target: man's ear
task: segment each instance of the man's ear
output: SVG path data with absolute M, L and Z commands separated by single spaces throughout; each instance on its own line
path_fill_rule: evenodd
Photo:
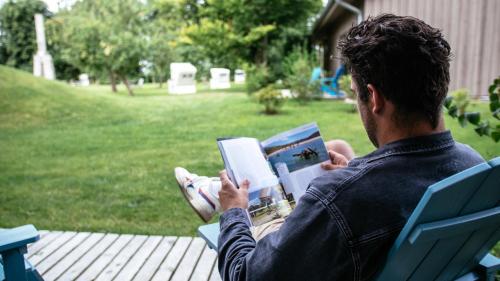
M 367 84 L 367 88 L 370 94 L 369 99 L 369 100 L 371 104 L 371 110 L 373 114 L 378 114 L 382 113 L 385 107 L 385 103 L 386 101 L 385 99 L 380 93 L 372 84 Z

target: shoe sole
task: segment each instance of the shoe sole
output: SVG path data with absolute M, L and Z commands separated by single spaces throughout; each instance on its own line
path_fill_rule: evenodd
M 203 216 L 196 208 L 192 203 L 190 199 L 187 194 L 186 195 L 185 189 L 180 181 L 179 181 L 176 176 L 176 180 L 179 188 L 185 199 L 189 204 L 190 206 L 193 210 L 199 217 L 200 218 L 206 223 L 207 223 L 210 221 L 203 217 Z

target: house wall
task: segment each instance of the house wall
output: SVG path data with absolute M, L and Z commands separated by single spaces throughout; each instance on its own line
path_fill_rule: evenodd
M 339 41 L 342 37 L 352 26 L 356 24 L 356 16 L 352 13 L 345 13 L 337 22 L 330 37 L 328 39 L 330 40 L 324 45 L 328 45 L 328 50 L 325 50 L 325 57 L 324 55 L 325 64 L 323 68 L 324 69 L 330 72 L 329 75 L 334 75 L 337 68 L 341 62 L 340 57 L 340 53 L 337 47 Z
M 500 22 L 497 17 L 500 13 L 500 0 L 372 0 L 364 0 L 364 17 L 373 16 L 383 13 L 393 13 L 399 15 L 405 15 L 417 17 L 434 27 L 441 29 L 445 37 L 451 46 L 453 55 L 451 63 L 450 73 L 451 79 L 450 90 L 461 88 L 469 88 L 473 97 L 487 96 L 487 88 L 494 78 L 500 76 Z M 334 27 L 339 31 L 343 27 Z

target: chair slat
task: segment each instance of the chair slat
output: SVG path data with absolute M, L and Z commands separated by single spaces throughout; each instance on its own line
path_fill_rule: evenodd
M 411 275 L 410 280 L 435 280 L 438 275 L 445 269 L 446 272 L 450 271 L 454 272 L 453 278 L 462 270 L 456 265 L 449 266 L 449 262 L 458 254 L 462 246 L 477 229 L 486 228 L 486 226 L 494 226 L 499 225 L 500 219 L 500 207 L 491 209 L 468 215 L 446 220 L 420 225 L 414 231 L 415 235 L 410 235 L 410 242 L 414 247 L 418 247 L 418 241 L 422 241 L 427 242 L 436 241 L 432 248 Z M 452 280 L 448 278 L 444 280 Z
M 459 217 L 417 226 L 414 232 L 409 237 L 410 244 L 414 244 L 415 248 L 418 240 L 427 242 L 436 241 L 432 248 L 423 260 L 413 272 L 408 280 L 434 280 L 457 254 L 463 244 L 471 234 L 482 227 L 499 225 L 500 220 L 500 207 Z M 454 268 L 456 273 L 460 272 L 460 268 Z
M 441 221 L 418 225 L 408 239 L 412 245 L 415 240 L 421 239 L 419 240 L 429 241 L 456 236 L 462 236 L 467 233 L 471 233 L 481 228 L 485 228 L 488 226 L 500 224 L 500 207 L 496 207 L 479 212 Z
M 396 251 L 406 240 L 408 236 L 416 225 L 427 222 L 438 220 L 444 218 L 431 219 L 426 221 L 420 216 L 426 216 L 429 210 L 425 210 L 432 207 L 430 202 L 431 200 L 435 201 L 436 194 L 444 189 L 449 190 L 449 186 L 462 182 L 462 185 L 453 187 L 453 190 L 457 190 L 460 194 L 464 190 L 469 190 L 468 194 L 473 192 L 466 188 L 458 189 L 464 186 L 463 178 L 468 178 L 467 183 L 470 186 L 479 186 L 479 184 L 473 184 L 475 181 L 482 182 L 492 168 L 488 164 L 484 163 L 468 169 L 460 173 L 445 179 L 429 187 L 421 199 L 396 240 L 394 245 L 390 251 Z M 472 180 L 473 175 L 475 180 L 473 182 Z M 439 208 L 438 204 L 437 208 Z
M 461 244 L 472 234 L 465 235 L 461 234 L 454 237 L 439 240 L 418 267 L 412 274 L 410 280 L 450 280 L 457 278 L 462 269 L 456 265 L 451 265 L 450 262 L 458 255 L 461 248 Z M 437 278 L 442 272 L 450 272 L 451 277 L 448 277 L 444 279 Z M 474 264 L 477 265 L 478 261 Z
M 500 227 L 498 227 L 495 232 L 491 235 L 489 239 L 485 241 L 484 242 L 477 252 L 471 257 L 466 265 L 460 274 L 461 275 L 466 273 L 472 268 L 476 266 L 483 258 L 496 244 L 500 239 Z
M 387 263 L 377 280 L 408 280 L 416 271 L 424 258 L 431 254 L 432 249 L 436 246 L 437 241 L 427 242 L 422 241 L 416 245 L 411 245 L 407 239 L 414 228 L 419 224 L 456 217 L 462 211 L 473 195 L 474 195 L 490 172 L 491 166 L 486 163 L 483 163 L 454 175 L 430 186 L 423 196 L 416 208 L 410 217 L 389 253 Z M 435 266 L 432 272 L 427 272 L 431 275 L 437 275 L 441 271 Z
M 492 240 L 497 242 L 500 237 L 494 234 L 499 224 L 494 224 L 493 227 L 474 232 L 468 238 L 462 245 L 457 253 L 446 267 L 437 278 L 437 280 L 449 280 L 466 273 L 472 270 L 477 264 L 477 260 L 486 254 L 491 248 L 491 246 L 484 245 L 486 241 Z M 498 183 L 500 178 L 500 157 L 490 161 L 489 163 L 492 168 L 491 172 L 483 183 L 480 189 L 474 195 L 470 202 L 464 209 L 462 213 L 474 212 L 481 209 L 491 208 L 500 204 L 500 184 Z

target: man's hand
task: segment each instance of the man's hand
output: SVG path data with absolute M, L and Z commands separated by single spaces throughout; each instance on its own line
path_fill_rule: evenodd
M 235 186 L 229 179 L 225 170 L 224 170 L 219 173 L 221 184 L 221 189 L 219 192 L 219 200 L 223 211 L 233 208 L 241 208 L 246 209 L 248 206 L 248 195 L 249 181 L 245 180 L 240 184 L 240 188 L 235 187 Z
M 326 170 L 333 170 L 345 167 L 349 164 L 347 158 L 343 155 L 332 150 L 328 151 L 331 162 L 332 163 L 323 163 L 322 162 L 321 167 Z

